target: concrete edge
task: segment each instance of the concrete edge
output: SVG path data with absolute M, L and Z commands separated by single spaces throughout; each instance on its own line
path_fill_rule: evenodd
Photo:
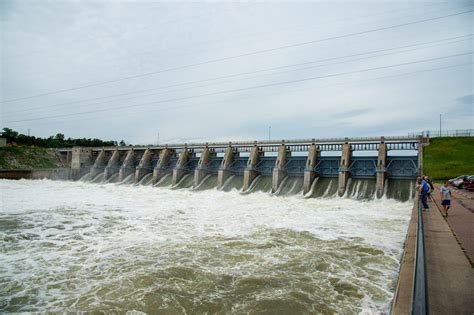
M 392 303 L 392 306 L 390 314 L 395 315 L 409 314 L 411 310 L 413 290 L 414 273 L 416 238 L 416 232 L 418 220 L 418 196 L 416 196 L 414 200 L 414 205 L 412 210 L 411 217 L 406 236 L 404 250 L 400 263 L 398 282 Z

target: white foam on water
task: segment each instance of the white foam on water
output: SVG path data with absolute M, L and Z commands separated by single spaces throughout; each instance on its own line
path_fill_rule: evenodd
M 0 180 L 2 204 L 0 214 L 0 241 L 2 245 L 0 264 L 0 286 L 9 285 L 0 291 L 8 301 L 23 301 L 16 309 L 11 304 L 3 310 L 28 311 L 89 311 L 106 310 L 146 311 L 149 295 L 158 290 L 163 310 L 184 309 L 189 313 L 199 312 L 199 300 L 213 301 L 219 305 L 233 304 L 234 308 L 223 309 L 224 313 L 256 312 L 265 305 L 263 301 L 277 299 L 283 301 L 293 294 L 292 286 L 279 284 L 278 289 L 260 285 L 260 281 L 274 281 L 311 282 L 309 292 L 326 286 L 347 299 L 327 301 L 327 306 L 337 312 L 387 311 L 392 297 L 412 204 L 390 200 L 360 201 L 342 198 L 275 197 L 263 192 L 241 195 L 238 191 L 226 192 L 216 190 L 194 191 L 187 189 L 172 190 L 158 187 L 41 180 L 37 181 L 22 180 L 16 181 Z M 257 276 L 248 294 L 257 300 L 250 303 L 225 302 L 227 290 L 239 285 L 239 290 Z M 195 304 L 189 305 L 179 299 L 180 294 L 166 287 L 166 293 L 163 282 L 186 295 L 194 291 Z M 169 284 L 177 267 L 181 277 L 195 277 L 197 273 L 204 279 Z M 224 291 L 216 289 L 226 276 L 231 280 Z M 308 294 L 315 300 L 320 293 L 307 293 L 303 285 L 300 294 Z M 212 291 L 197 287 L 208 280 Z M 310 263 L 311 259 L 317 259 L 320 250 L 322 261 Z M 152 277 L 142 281 L 141 274 Z

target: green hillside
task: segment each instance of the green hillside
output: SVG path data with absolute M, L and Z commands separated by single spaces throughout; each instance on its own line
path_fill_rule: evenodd
M 30 146 L 8 146 L 0 148 L 0 169 L 42 169 L 63 167 L 62 163 L 53 151 L 48 149 Z
M 424 147 L 423 156 L 423 173 L 437 180 L 447 179 L 456 177 L 460 175 L 474 175 L 474 137 L 447 137 L 445 138 L 432 138 L 429 145 Z

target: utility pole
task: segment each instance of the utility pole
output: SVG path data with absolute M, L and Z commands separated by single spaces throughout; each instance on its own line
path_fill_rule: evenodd
M 268 135 L 269 139 L 269 143 L 271 140 L 271 126 L 269 126 L 269 137 Z
M 157 147 L 159 144 L 159 131 L 157 134 Z
M 28 128 L 28 137 L 30 137 L 30 128 Z
M 439 122 L 440 128 L 439 126 L 440 134 L 440 138 L 442 135 L 442 114 L 440 114 L 439 120 L 440 118 Z

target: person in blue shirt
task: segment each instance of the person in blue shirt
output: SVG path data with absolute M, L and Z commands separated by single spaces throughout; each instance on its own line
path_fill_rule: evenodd
M 421 178 L 418 178 L 417 181 L 419 185 L 419 191 L 422 203 L 423 209 L 425 210 L 429 210 L 429 206 L 427 200 L 427 199 L 429 188 L 427 181 Z
M 429 188 L 428 193 L 427 191 L 427 196 L 430 197 L 430 194 L 433 190 L 434 192 L 434 186 L 432 182 L 432 179 L 425 175 L 424 175 L 422 179 L 425 180 Z

